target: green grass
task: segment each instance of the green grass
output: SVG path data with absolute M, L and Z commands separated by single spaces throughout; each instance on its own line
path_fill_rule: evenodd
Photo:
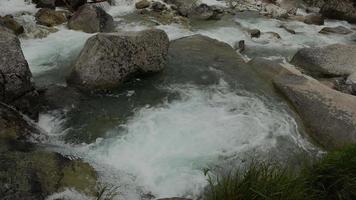
M 209 200 L 356 200 L 356 145 L 352 145 L 338 151 L 331 152 L 322 158 L 307 162 L 302 161 L 310 164 L 303 164 L 302 169 L 292 169 L 284 165 L 273 162 L 262 162 L 252 161 L 243 168 L 239 168 L 227 174 L 218 176 L 211 174 L 208 175 L 209 186 L 204 194 L 204 199 Z

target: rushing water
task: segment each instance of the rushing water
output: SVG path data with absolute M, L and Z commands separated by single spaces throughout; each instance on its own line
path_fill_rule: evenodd
M 250 91 L 240 91 L 232 87 L 230 82 L 221 78 L 216 84 L 202 85 L 189 84 L 184 82 L 163 84 L 151 77 L 146 79 L 137 79 L 111 94 L 91 94 L 78 107 L 63 111 L 55 111 L 41 114 L 39 124 L 48 134 L 50 140 L 45 142 L 56 150 L 67 155 L 80 157 L 92 164 L 99 173 L 103 182 L 119 186 L 120 199 L 137 200 L 149 193 L 157 197 L 181 196 L 196 197 L 206 184 L 206 179 L 201 169 L 208 167 L 223 167 L 235 162 L 247 152 L 278 152 L 275 156 L 287 157 L 295 151 L 310 151 L 314 148 L 301 136 L 297 121 L 284 105 L 277 101 L 270 101 Z M 288 60 L 300 47 L 352 42 L 354 36 L 321 35 L 316 33 L 323 27 L 293 21 L 285 22 L 248 14 L 240 14 L 217 22 L 193 22 L 190 29 L 175 24 L 157 26 L 167 32 L 171 40 L 198 33 L 223 41 L 231 45 L 240 40 L 246 40 L 246 56 L 282 57 Z M 73 62 L 90 34 L 68 30 L 64 26 L 44 39 L 21 39 L 22 46 L 37 85 L 44 86 L 51 84 L 63 84 Z M 150 27 L 128 16 L 133 14 L 134 2 L 129 0 L 117 0 L 117 4 L 108 11 L 120 24 L 118 29 L 133 30 L 141 30 Z M 23 10 L 32 13 L 36 11 L 33 5 L 25 4 L 20 0 L 0 0 L 0 14 L 17 14 Z M 267 34 L 258 39 L 251 39 L 246 33 L 247 28 L 258 28 L 263 32 L 276 31 L 282 39 L 271 39 Z M 75 199 L 90 198 L 67 189 L 63 194 L 56 194 L 49 199 L 68 195 Z M 355 28 L 346 22 L 327 21 L 326 26 L 342 25 L 349 28 Z M 295 30 L 297 34 L 293 35 L 280 28 L 281 23 Z M 205 3 L 222 5 L 220 1 L 205 0 Z

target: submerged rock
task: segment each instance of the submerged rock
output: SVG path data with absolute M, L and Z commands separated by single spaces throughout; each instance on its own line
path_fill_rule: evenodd
M 346 45 L 336 44 L 323 47 L 308 48 L 304 48 L 298 51 L 296 55 L 292 59 L 291 63 L 307 72 L 308 73 L 313 76 L 319 77 L 332 76 L 338 76 L 349 75 L 356 71 L 356 57 L 353 55 L 356 55 L 356 45 Z
M 70 77 L 68 78 L 68 82 L 88 88 L 95 89 L 108 89 L 117 87 L 130 76 L 136 73 L 143 73 L 156 72 L 161 70 L 165 67 L 169 42 L 167 34 L 164 31 L 156 29 L 152 29 L 138 32 L 133 32 L 111 33 L 107 34 L 101 33 L 89 38 L 75 63 Z
M 351 30 L 346 28 L 342 26 L 338 26 L 336 27 L 324 27 L 322 30 L 321 29 L 319 33 L 326 34 L 339 34 L 346 35 L 352 33 L 352 31 Z
M 38 24 L 51 27 L 65 23 L 67 21 L 67 17 L 65 12 L 63 11 L 57 11 L 50 9 L 49 9 L 43 8 L 45 9 L 40 9 L 36 14 L 36 20 Z
M 309 133 L 314 139 L 318 143 L 328 150 L 340 148 L 347 145 L 356 143 L 356 97 L 351 95 L 345 94 L 334 90 L 312 78 L 305 75 L 294 73 L 284 73 L 274 79 L 275 86 L 285 95 L 297 110 L 305 124 L 309 129 Z
M 78 106 L 82 97 L 82 95 L 76 88 L 63 86 L 55 85 L 51 85 L 46 88 L 40 91 L 41 106 L 41 110 L 45 112 L 49 110 L 57 110 L 55 109 L 63 110 L 67 110 Z
M 253 38 L 259 38 L 261 35 L 261 31 L 257 29 L 252 29 L 248 31 L 252 39 Z
M 210 6 L 206 4 L 201 4 L 198 6 L 194 6 L 188 14 L 188 17 L 193 19 L 206 20 L 220 20 L 224 12 L 223 9 L 216 6 Z
M 86 4 L 78 9 L 70 19 L 68 23 L 68 27 L 71 29 L 76 30 L 81 30 L 88 33 L 105 32 L 111 32 L 113 31 L 115 27 L 113 18 L 101 8 L 93 5 Z

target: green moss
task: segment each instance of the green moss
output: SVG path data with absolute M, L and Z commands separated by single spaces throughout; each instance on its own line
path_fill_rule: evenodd
M 72 161 L 72 162 L 65 165 L 63 169 L 63 177 L 60 182 L 60 187 L 64 188 L 68 187 L 70 188 L 74 188 L 79 191 L 83 192 L 90 195 L 95 195 L 96 191 L 96 185 L 97 177 L 96 173 L 92 167 L 88 164 L 80 161 Z

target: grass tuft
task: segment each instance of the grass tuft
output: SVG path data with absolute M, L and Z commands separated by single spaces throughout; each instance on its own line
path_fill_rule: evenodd
M 304 163 L 312 163 L 303 165 L 302 169 L 292 169 L 276 162 L 253 161 L 241 168 L 241 167 L 228 173 L 215 175 L 208 171 L 204 173 L 208 176 L 209 185 L 204 195 L 204 199 L 209 200 L 356 200 L 356 145 L 352 145 L 340 150 L 329 153 L 322 158 Z

